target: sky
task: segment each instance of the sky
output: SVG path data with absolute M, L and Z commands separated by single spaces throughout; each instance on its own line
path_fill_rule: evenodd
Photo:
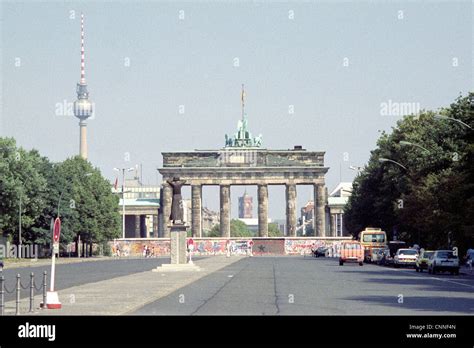
M 325 151 L 325 165 L 330 168 L 325 180 L 330 191 L 341 181 L 352 181 L 356 173 L 349 169 L 350 165 L 360 166 L 366 163 L 382 130 L 388 131 L 404 116 L 394 110 L 384 113 L 381 106 L 409 103 L 415 108 L 435 110 L 448 105 L 458 96 L 473 90 L 473 3 L 468 1 L 106 1 L 0 1 L 1 33 L 1 81 L 0 136 L 14 137 L 19 145 L 27 149 L 35 148 L 53 161 L 61 161 L 79 153 L 79 133 L 78 120 L 61 109 L 76 99 L 75 88 L 80 76 L 80 12 L 85 13 L 86 78 L 90 94 L 96 110 L 94 118 L 88 121 L 89 160 L 111 181 L 116 177 L 113 168 L 142 165 L 144 183 L 154 185 L 162 181 L 156 170 L 162 163 L 161 152 L 201 149 L 221 149 L 224 145 L 224 134 L 234 134 L 240 115 L 240 88 L 245 83 L 247 113 L 250 131 L 255 135 L 263 134 L 263 147 L 270 149 L 287 149 L 299 144 L 308 150 Z M 269 217 L 285 218 L 284 187 L 272 186 L 269 190 Z M 203 204 L 218 211 L 218 187 L 204 187 Z M 312 195 L 310 187 L 298 187 L 298 203 L 300 208 Z M 232 187 L 232 216 L 237 217 L 237 196 L 243 193 L 245 187 Z M 254 196 L 256 210 L 256 187 L 247 187 L 247 192 Z M 190 188 L 184 188 L 184 197 L 190 197 Z

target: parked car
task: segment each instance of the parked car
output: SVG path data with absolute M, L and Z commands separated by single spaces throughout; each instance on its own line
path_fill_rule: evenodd
M 350 241 L 342 243 L 340 251 L 339 265 L 342 266 L 346 262 L 358 262 L 360 266 L 363 266 L 364 256 L 364 248 L 360 242 L 356 241 Z
M 379 265 L 388 266 L 393 265 L 393 257 L 391 256 L 390 249 L 388 248 L 384 249 L 380 249 L 379 252 L 377 264 Z
M 328 249 L 329 248 L 325 247 L 321 246 L 322 247 L 319 247 L 314 250 L 313 251 L 313 256 L 316 257 L 325 257 L 327 255 Z
M 467 268 L 469 268 L 470 271 L 472 271 L 474 264 L 474 249 L 468 249 L 464 258 L 465 263 Z
M 394 257 L 394 264 L 395 268 L 398 268 L 402 266 L 410 266 L 414 267 L 415 266 L 418 255 L 418 254 L 417 250 L 413 249 L 398 249 Z
M 426 250 L 424 250 L 422 249 L 416 262 L 415 266 L 416 272 L 423 272 L 424 269 L 428 269 L 428 260 L 430 256 L 434 254 L 434 251 Z
M 373 248 L 371 251 L 371 261 L 372 263 L 376 263 L 378 264 L 379 262 L 383 257 L 385 251 L 389 249 L 387 248 Z
M 453 250 L 437 250 L 432 254 L 428 260 L 428 272 L 431 274 L 436 274 L 437 272 L 441 272 L 445 271 L 458 275 L 459 273 L 459 257 L 455 256 Z

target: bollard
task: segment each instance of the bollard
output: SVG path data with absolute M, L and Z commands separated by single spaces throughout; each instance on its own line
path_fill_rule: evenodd
M 46 309 L 46 305 L 47 289 L 47 271 L 44 271 L 43 276 L 43 301 L 42 308 L 45 309 Z
M 34 302 L 34 285 L 35 287 L 34 280 L 34 275 L 33 271 L 30 275 L 30 303 L 29 312 L 33 312 Z
M 5 279 L 3 275 L 0 278 L 0 315 L 4 316 L 4 306 L 5 308 L 4 299 L 4 279 Z
M 19 315 L 20 313 L 20 293 L 21 289 L 20 280 L 21 282 L 20 277 L 21 277 L 20 274 L 17 274 L 17 278 L 16 293 L 16 313 L 14 314 Z

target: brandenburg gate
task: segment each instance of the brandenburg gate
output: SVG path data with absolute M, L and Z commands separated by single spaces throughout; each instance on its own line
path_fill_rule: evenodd
M 163 167 L 158 169 L 163 178 L 163 186 L 161 192 L 161 214 L 160 237 L 169 237 L 169 218 L 171 209 L 172 189 L 167 181 L 177 177 L 186 181 L 185 185 L 191 185 L 191 225 L 192 235 L 196 237 L 202 237 L 201 211 L 202 207 L 202 188 L 206 185 L 218 185 L 220 189 L 220 232 L 222 237 L 230 237 L 230 226 L 231 214 L 230 205 L 231 199 L 230 194 L 232 185 L 256 185 L 258 189 L 258 229 L 260 237 L 268 237 L 268 185 L 285 185 L 286 191 L 286 236 L 296 236 L 297 218 L 296 185 L 312 185 L 314 192 L 314 214 L 313 225 L 316 236 L 326 237 L 325 206 L 326 202 L 325 181 L 325 175 L 329 168 L 324 166 L 324 152 L 318 151 L 308 151 L 299 146 L 286 150 L 272 150 L 263 148 L 261 135 L 253 139 L 247 128 L 247 120 L 243 111 L 242 118 L 238 123 L 238 130 L 234 138 L 225 137 L 225 147 L 219 150 L 199 150 L 184 152 L 163 152 Z

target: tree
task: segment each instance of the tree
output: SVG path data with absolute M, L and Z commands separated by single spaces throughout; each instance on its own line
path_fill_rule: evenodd
M 93 168 L 90 163 L 78 156 L 68 159 L 56 166 L 57 175 L 61 188 L 59 211 L 63 224 L 62 241 L 66 243 L 77 240 L 79 236 L 81 240 L 91 243 L 100 243 L 120 236 L 120 215 L 118 211 L 118 200 L 120 199 L 111 192 L 110 184 L 106 179 L 102 177 L 100 172 L 97 168 Z
M 18 243 L 18 232 L 20 217 L 20 200 L 21 202 L 21 214 L 22 240 L 27 244 L 34 242 L 35 238 L 29 232 L 39 218 L 45 205 L 45 197 L 47 194 L 47 181 L 38 170 L 48 161 L 44 158 L 40 157 L 36 151 L 28 151 L 17 147 L 14 139 L 10 138 L 0 138 L 0 231 L 11 240 L 15 243 Z
M 269 223 L 268 226 L 268 236 L 271 237 L 282 237 L 283 235 L 279 228 L 277 223 Z
M 363 172 L 353 182 L 353 193 L 345 209 L 345 226 L 354 236 L 367 226 L 380 227 L 389 233 L 391 239 L 396 231 L 398 236 L 410 243 L 417 243 L 427 248 L 436 248 L 457 246 L 463 251 L 474 242 L 473 211 L 474 210 L 473 135 L 473 131 L 455 121 L 437 120 L 434 112 L 423 111 L 417 116 L 408 116 L 399 121 L 391 134 L 382 133 Z M 473 124 L 474 111 L 470 102 L 474 95 L 460 97 L 448 107 L 438 112 L 468 124 Z M 382 157 L 391 159 L 402 164 L 406 169 L 388 162 L 380 163 Z M 448 246 L 448 236 L 452 245 Z
M 240 220 L 236 219 L 232 219 L 230 223 L 230 231 L 231 237 L 252 237 L 253 235 L 252 231 L 250 231 L 246 224 Z M 220 230 L 220 226 L 221 225 L 217 224 L 212 227 L 212 228 L 209 233 L 209 237 L 221 237 Z

